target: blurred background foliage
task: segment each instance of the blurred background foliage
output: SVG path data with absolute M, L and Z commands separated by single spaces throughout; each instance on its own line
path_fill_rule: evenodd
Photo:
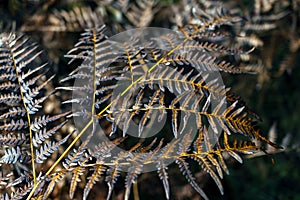
M 236 0 L 226 1 L 166 0 L 162 1 L 148 0 L 135 1 L 123 0 L 83 0 L 0 0 L 0 31 L 17 31 L 24 32 L 29 35 L 46 50 L 52 70 L 57 74 L 56 79 L 59 80 L 73 69 L 65 68 L 67 61 L 63 56 L 74 45 L 82 31 L 97 24 L 105 23 L 108 27 L 108 32 L 112 35 L 127 29 L 148 26 L 163 27 L 173 29 L 185 23 L 197 20 L 197 16 L 193 11 L 193 7 L 197 7 L 209 12 L 216 7 L 222 7 L 234 15 L 242 16 L 245 21 L 242 26 L 236 27 L 231 31 L 235 37 L 231 38 L 233 45 L 238 45 L 242 36 L 247 36 L 248 43 L 256 48 L 249 58 L 240 58 L 249 62 L 255 74 L 224 74 L 224 83 L 243 98 L 250 108 L 260 115 L 262 120 L 260 124 L 265 135 L 269 134 L 270 138 L 285 147 L 284 151 L 280 152 L 269 149 L 269 155 L 255 155 L 248 159 L 244 159 L 243 166 L 233 162 L 230 166 L 230 176 L 224 176 L 225 195 L 220 195 L 211 179 L 205 184 L 204 189 L 211 199 L 259 199 L 263 200 L 274 199 L 300 199 L 300 119 L 300 65 L 300 0 Z M 185 183 L 176 178 L 171 191 L 180 199 L 200 199 Z M 156 198 L 161 191 L 150 193 L 140 193 L 142 199 Z M 154 184 L 161 184 L 151 180 L 142 180 L 145 191 Z

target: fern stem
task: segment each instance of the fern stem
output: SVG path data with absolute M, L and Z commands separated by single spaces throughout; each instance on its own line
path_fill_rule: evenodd
M 94 49 L 93 55 L 94 53 L 93 57 L 94 63 L 93 80 L 93 93 L 92 108 L 91 107 L 92 111 L 92 116 L 94 116 L 95 112 L 95 107 L 94 107 L 96 95 L 97 85 L 96 77 L 97 73 L 96 68 L 96 44 L 97 38 L 96 31 L 94 28 L 93 33 L 93 44 L 94 46 L 93 51 Z
M 33 188 L 30 193 L 26 200 L 30 200 L 34 193 L 37 188 L 38 184 L 37 184 L 33 186 Z
M 138 181 L 135 181 L 133 184 L 133 190 L 134 200 L 140 200 L 139 196 L 138 185 Z

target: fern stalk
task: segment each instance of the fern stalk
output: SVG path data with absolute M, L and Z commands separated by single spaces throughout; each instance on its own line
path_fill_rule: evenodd
M 133 188 L 134 200 L 140 200 L 139 196 L 138 185 L 138 181 L 137 181 L 133 183 Z

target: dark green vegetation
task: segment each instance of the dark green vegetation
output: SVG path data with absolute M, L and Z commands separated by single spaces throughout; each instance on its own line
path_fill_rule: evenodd
M 52 199 L 104 199 L 109 195 L 113 199 L 122 198 L 149 199 L 153 198 L 192 199 L 206 198 L 215 199 L 299 199 L 299 134 L 300 130 L 299 119 L 299 79 L 300 75 L 299 60 L 300 35 L 299 22 L 300 1 L 223 1 L 105 1 L 30 1 L 15 0 L 0 3 L 1 30 L 0 41 L 0 129 L 1 133 L 0 168 L 0 191 L 3 199 L 47 198 Z M 171 35 L 161 38 L 161 43 L 170 47 L 169 52 L 160 50 L 154 43 L 150 49 L 136 48 L 133 37 L 123 43 L 126 54 L 101 56 L 113 46 L 103 35 L 111 36 L 128 29 L 147 26 L 162 27 L 180 31 L 181 39 Z M 144 141 L 128 136 L 122 139 L 128 118 L 124 111 L 128 111 L 139 127 L 139 131 L 142 135 L 149 116 L 153 117 L 155 113 L 167 118 L 167 123 L 159 134 Z M 99 122 L 106 135 L 111 135 L 110 140 L 133 153 L 125 153 L 106 159 L 112 143 L 104 143 L 94 148 L 77 139 L 77 135 L 87 138 L 98 131 L 93 125 Z M 79 130 L 75 131 L 70 111 L 71 107 L 63 101 L 81 102 L 89 108 L 84 111 L 85 120 Z M 81 90 L 92 93 L 90 105 L 85 103 L 85 99 L 71 99 L 70 92 L 59 89 L 73 90 L 73 79 L 89 80 Z M 229 92 L 219 85 L 207 82 L 209 76 L 197 76 L 199 72 L 209 70 L 221 71 L 225 85 L 232 88 Z M 209 135 L 217 130 L 206 131 L 206 127 L 215 123 L 224 129 L 217 145 L 210 147 Z M 114 99 L 110 99 L 113 89 L 119 86 L 116 80 L 129 81 L 128 89 Z M 192 139 L 193 131 L 179 121 L 180 117 L 198 122 L 196 136 Z M 225 110 L 212 110 L 211 101 L 225 94 L 226 99 L 219 99 L 220 104 L 226 102 L 228 106 Z M 151 165 L 158 169 L 150 173 L 141 174 L 142 166 Z M 113 60 L 113 64 L 103 70 L 100 63 Z M 283 146 L 284 150 L 267 145 L 271 141 Z M 164 163 L 169 159 L 177 160 L 167 168 Z M 242 153 L 254 153 L 243 157 L 243 166 L 235 161 L 241 161 Z M 177 51 L 183 49 L 188 53 L 180 58 Z M 150 156 L 140 156 L 134 152 L 150 152 Z M 128 167 L 129 173 L 123 173 L 121 167 Z M 200 111 L 192 106 L 199 102 Z M 174 95 L 171 88 L 175 89 L 180 96 Z M 68 64 L 70 58 L 74 58 L 75 62 Z M 182 107 L 182 98 L 188 104 Z M 260 120 L 261 131 L 256 125 Z M 240 95 L 244 102 L 232 93 Z M 74 48 L 78 40 L 82 42 Z M 158 151 L 167 147 L 167 151 Z

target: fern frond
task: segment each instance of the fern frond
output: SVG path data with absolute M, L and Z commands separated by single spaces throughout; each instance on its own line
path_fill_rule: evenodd
M 141 0 L 143 1 L 135 1 L 135 3 L 131 3 L 130 2 L 129 7 L 125 14 L 129 21 L 136 27 L 145 27 L 149 25 L 152 20 L 152 19 L 154 16 L 156 11 L 155 7 L 157 3 L 157 1 L 153 0 L 147 1 Z
M 40 31 L 63 32 L 79 32 L 85 30 L 85 29 L 95 27 L 95 26 L 103 23 L 101 11 L 100 13 L 98 9 L 94 11 L 89 7 L 76 7 L 69 11 L 61 10 L 55 10 L 51 13 L 47 14 L 50 16 L 47 16 L 43 23 L 39 24 L 34 24 L 28 23 L 24 25 L 23 24 L 22 30 L 25 31 L 30 31 L 38 29 Z
M 170 188 L 168 180 L 167 163 L 175 160 L 180 170 L 190 184 L 204 199 L 209 199 L 198 184 L 192 172 L 189 168 L 190 160 L 198 164 L 203 171 L 210 175 L 215 182 L 221 193 L 223 193 L 223 187 L 220 180 L 223 176 L 223 172 L 228 173 L 224 154 L 228 154 L 241 163 L 241 158 L 238 153 L 250 153 L 258 148 L 252 143 L 234 143 L 230 145 L 226 137 L 233 137 L 237 132 L 243 135 L 248 139 L 257 139 L 275 145 L 263 137 L 255 126 L 256 115 L 246 107 L 244 102 L 230 93 L 210 72 L 246 72 L 246 68 L 239 64 L 240 60 L 227 61 L 235 56 L 248 55 L 253 49 L 246 51 L 241 48 L 230 48 L 225 41 L 225 36 L 221 33 L 216 36 L 210 34 L 223 25 L 230 26 L 236 23 L 241 19 L 231 16 L 222 9 L 213 14 L 202 12 L 197 16 L 199 21 L 182 26 L 179 34 L 167 34 L 160 36 L 154 36 L 145 42 L 133 34 L 118 40 L 109 40 L 105 34 L 105 26 L 99 26 L 86 30 L 79 41 L 66 57 L 71 58 L 70 63 L 76 60 L 80 62 L 79 66 L 61 82 L 76 80 L 82 81 L 79 85 L 58 87 L 76 93 L 76 97 L 64 102 L 78 105 L 78 109 L 71 115 L 81 120 L 79 133 L 73 141 L 46 174 L 50 174 L 65 156 L 68 156 L 63 165 L 65 169 L 73 174 L 69 196 L 73 198 L 78 183 L 89 168 L 92 172 L 84 185 L 84 200 L 102 175 L 108 186 L 107 200 L 111 197 L 116 184 L 125 168 L 127 172 L 125 179 L 125 199 L 129 198 L 132 185 L 142 172 L 144 167 L 155 166 L 158 174 L 164 186 L 166 197 L 170 199 Z M 156 116 L 159 122 L 166 118 L 167 124 L 159 134 L 160 142 L 156 147 L 156 139 L 144 137 L 150 132 L 147 126 Z M 85 143 L 76 150 L 72 150 L 78 140 L 84 135 L 90 139 L 98 134 L 104 134 L 112 142 L 102 141 L 102 136 L 98 137 L 100 144 L 95 146 L 93 150 Z M 114 138 L 124 138 L 119 144 L 126 146 L 129 150 L 111 154 L 115 149 Z M 196 132 L 191 126 L 197 129 L 198 137 L 195 141 L 192 132 Z M 165 146 L 163 140 L 169 141 Z M 137 130 L 131 129 L 134 124 Z M 135 132 L 137 137 L 131 137 Z M 224 139 L 218 139 L 222 134 Z M 213 104 L 218 101 L 217 105 Z
M 43 115 L 43 104 L 53 92 L 49 91 L 48 86 L 54 76 L 46 79 L 47 74 L 46 64 L 43 64 L 41 58 L 42 51 L 38 50 L 38 46 L 32 42 L 25 36 L 13 33 L 9 34 L 3 32 L 0 36 L 0 62 L 3 67 L 0 68 L 1 78 L 0 76 L 1 93 L 0 98 L 1 108 L 0 121 L 1 139 L 1 144 L 5 144 L 4 148 L 0 151 L 0 157 L 1 163 L 22 165 L 13 172 L 23 177 L 22 173 L 31 178 L 22 179 L 24 178 L 12 180 L 13 185 L 6 190 L 11 194 L 12 198 L 23 198 L 37 183 L 36 170 L 38 170 L 35 166 L 36 161 L 35 148 L 45 140 L 37 135 L 35 136 L 38 141 L 34 141 L 34 136 L 36 129 L 43 128 L 44 133 L 48 136 L 38 134 L 42 137 L 49 137 L 55 135 L 62 126 L 58 126 L 50 131 L 50 125 L 56 126 L 55 123 L 66 115 L 49 116 Z M 19 190 L 14 194 L 10 193 L 18 188 L 23 188 Z M 25 182 L 30 184 L 30 187 L 25 185 Z M 38 192 L 41 189 L 36 188 Z

